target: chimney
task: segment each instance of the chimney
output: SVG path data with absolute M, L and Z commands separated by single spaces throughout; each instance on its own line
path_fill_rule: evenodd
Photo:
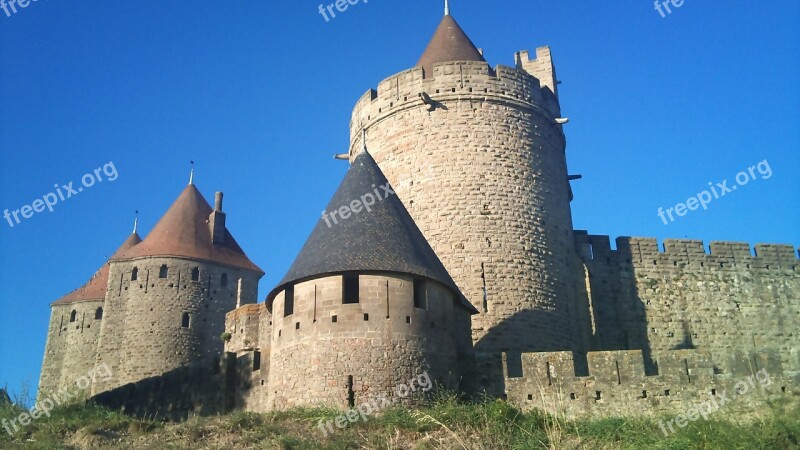
M 215 204 L 214 209 L 209 218 L 209 222 L 211 229 L 212 240 L 213 244 L 224 244 L 225 242 L 226 229 L 225 225 L 226 221 L 226 215 L 222 210 L 223 196 L 223 192 L 216 192 L 215 197 Z

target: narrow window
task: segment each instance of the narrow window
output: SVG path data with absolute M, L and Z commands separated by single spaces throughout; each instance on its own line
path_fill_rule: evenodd
M 136 281 L 138 278 L 138 268 L 136 267 L 134 267 L 131 273 L 131 281 Z
M 343 304 L 352 304 L 359 303 L 359 279 L 358 275 L 343 275 Z
M 427 309 L 427 288 L 426 283 L 422 280 L 415 279 L 413 287 L 414 301 L 414 307 L 416 308 Z
M 225 273 L 224 272 L 221 276 L 221 280 L 220 280 L 222 288 L 223 287 L 227 287 L 228 283 L 228 275 Z
M 257 351 L 255 351 L 253 357 L 253 371 L 255 371 L 260 370 L 261 364 L 261 352 Z
M 355 394 L 354 389 L 353 376 L 351 375 L 352 376 L 348 376 L 347 386 L 348 392 L 348 406 L 351 408 L 355 407 Z
M 160 268 L 159 273 L 159 278 L 167 278 L 168 274 L 168 268 L 166 265 L 162 265 Z
M 98 307 L 95 312 L 95 320 L 101 320 L 103 316 L 103 309 L 102 307 Z
M 199 277 L 200 273 L 199 272 L 199 268 L 196 267 L 192 269 L 191 276 L 191 280 L 194 281 L 199 281 Z
M 293 314 L 294 304 L 294 285 L 289 286 L 285 289 L 284 304 L 284 317 L 287 317 Z
M 72 310 L 70 316 L 70 322 L 75 322 L 77 317 L 77 313 L 76 310 Z
M 189 328 L 190 326 L 190 314 L 188 313 L 183 313 L 181 326 L 183 327 L 181 328 Z

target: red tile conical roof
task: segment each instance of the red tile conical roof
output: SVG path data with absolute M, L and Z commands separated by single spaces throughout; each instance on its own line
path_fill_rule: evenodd
M 248 258 L 227 229 L 225 231 L 224 243 L 213 243 L 209 220 L 212 208 L 193 184 L 189 184 L 144 240 L 138 245 L 114 257 L 120 260 L 151 256 L 173 256 L 193 258 L 233 266 L 262 273 L 264 272 Z
M 109 274 L 109 262 L 107 261 L 92 277 L 86 284 L 53 303 L 53 305 L 61 305 L 89 301 L 103 300 L 105 297 Z M 134 247 L 142 241 L 137 233 L 134 231 L 109 259 L 113 259 L 122 253 Z
M 433 65 L 437 63 L 456 61 L 486 61 L 481 54 L 463 30 L 453 18 L 449 15 L 445 15 L 429 43 L 425 51 L 417 63 L 417 66 L 422 66 L 426 77 L 433 75 Z

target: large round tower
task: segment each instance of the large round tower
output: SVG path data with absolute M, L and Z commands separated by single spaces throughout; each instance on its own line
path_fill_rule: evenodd
M 345 408 L 368 404 L 384 409 L 385 402 L 414 401 L 436 384 L 457 389 L 471 352 L 470 315 L 477 312 L 462 295 L 369 154 L 360 152 L 324 214 L 285 277 L 268 296 L 267 303 L 272 315 L 268 407 L 279 409 L 296 406 L 326 405 Z
M 490 67 L 450 14 L 446 14 L 416 67 L 384 79 L 376 90 L 370 90 L 356 103 L 351 120 L 351 160 L 362 146 L 362 129 L 367 131 L 367 143 L 374 158 L 463 293 L 481 313 L 473 318 L 473 337 L 477 350 L 490 352 L 510 350 L 533 351 L 564 350 L 572 348 L 572 329 L 569 308 L 569 258 L 575 256 L 570 206 L 571 195 L 565 157 L 565 137 L 562 130 L 554 69 L 547 48 L 539 49 L 536 60 L 528 61 L 526 53 L 517 54 L 517 67 Z
M 136 246 L 115 256 L 111 261 L 105 313 L 98 345 L 97 363 L 107 363 L 113 375 L 109 380 L 97 380 L 91 391 L 96 394 L 124 384 L 159 375 L 192 363 L 216 358 L 224 347 L 220 337 L 224 330 L 225 315 L 239 304 L 255 303 L 257 296 L 257 283 L 264 273 L 249 260 L 226 227 L 226 215 L 222 211 L 222 194 L 218 192 L 213 210 L 194 185 L 189 184 L 147 237 Z

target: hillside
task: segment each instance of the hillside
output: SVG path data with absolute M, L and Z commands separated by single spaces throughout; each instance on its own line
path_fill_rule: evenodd
M 339 424 L 348 423 L 342 430 L 334 425 L 340 412 L 326 409 L 298 410 L 267 414 L 257 414 L 240 412 L 214 417 L 195 417 L 183 423 L 164 423 L 137 419 L 90 404 L 75 404 L 54 410 L 49 417 L 41 417 L 11 436 L 0 429 L 0 448 L 8 449 L 324 449 L 604 449 L 800 449 L 800 408 L 775 405 L 769 414 L 750 418 L 746 423 L 735 424 L 736 418 L 722 415 L 711 421 L 697 420 L 666 438 L 660 429 L 658 420 L 640 419 L 616 419 L 569 421 L 535 412 L 523 413 L 503 401 L 464 403 L 452 398 L 443 398 L 422 409 L 397 408 L 388 410 L 379 417 L 366 416 L 366 421 L 352 413 L 353 423 L 341 418 Z M 0 419 L 18 417 L 24 410 L 13 404 L 0 405 Z M 331 421 L 332 432 L 325 436 L 319 423 Z

